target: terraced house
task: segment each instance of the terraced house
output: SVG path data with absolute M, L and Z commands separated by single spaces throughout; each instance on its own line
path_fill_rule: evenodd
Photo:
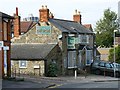
M 42 6 L 42 7 L 39 11 L 39 22 L 38 22 L 31 27 L 26 33 L 17 37 L 14 37 L 12 40 L 12 46 L 11 59 L 13 63 L 17 73 L 31 74 L 38 75 L 44 75 L 47 73 L 49 61 L 57 64 L 58 68 L 58 75 L 65 74 L 71 74 L 74 68 L 82 68 L 87 65 L 90 65 L 94 58 L 94 35 L 93 31 L 87 28 L 83 25 L 81 23 L 81 16 L 79 12 L 75 11 L 75 15 L 73 15 L 73 21 L 60 19 L 55 19 L 53 15 L 47 7 L 48 6 Z M 15 30 L 14 28 L 14 32 L 16 32 L 16 28 Z M 14 36 L 16 36 L 16 33 L 14 33 Z M 17 30 L 18 34 L 19 32 L 19 30 Z M 23 27 L 19 28 L 22 29 L 22 28 Z M 16 23 L 15 21 L 14 24 Z

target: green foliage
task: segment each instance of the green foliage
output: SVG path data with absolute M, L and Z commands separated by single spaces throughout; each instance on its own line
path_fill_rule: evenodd
M 57 75 L 58 68 L 57 67 L 56 63 L 50 62 L 48 66 L 47 75 L 49 77 L 56 77 Z
M 116 24 L 117 14 L 109 9 L 107 9 L 104 11 L 104 15 L 103 18 L 98 21 L 97 21 L 95 30 L 96 34 L 96 45 L 102 47 L 111 47 L 113 44 L 113 39 L 114 41 L 113 36 L 113 32 L 116 28 L 117 29 L 118 26 Z
M 119 46 L 115 48 L 115 59 L 116 63 L 120 63 L 120 46 Z M 110 49 L 109 53 L 110 53 L 109 57 L 109 61 L 114 62 L 114 49 L 112 49 L 114 48 Z

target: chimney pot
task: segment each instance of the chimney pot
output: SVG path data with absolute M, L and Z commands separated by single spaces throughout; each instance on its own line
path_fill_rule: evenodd
M 42 9 L 44 9 L 44 6 L 42 4 Z
M 45 9 L 47 9 L 47 5 L 46 4 Z
M 77 10 L 76 8 L 75 13 L 77 16 Z
M 80 11 L 78 11 L 78 15 L 80 15 Z

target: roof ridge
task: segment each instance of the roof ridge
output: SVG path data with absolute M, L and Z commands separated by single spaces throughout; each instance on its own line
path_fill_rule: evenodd
M 58 43 L 11 43 L 11 45 L 23 45 L 28 44 L 26 45 L 30 44 L 28 45 L 32 44 L 30 45 L 34 44 L 33 45 L 37 44 L 46 45 L 52 45 L 52 44 L 56 45 Z

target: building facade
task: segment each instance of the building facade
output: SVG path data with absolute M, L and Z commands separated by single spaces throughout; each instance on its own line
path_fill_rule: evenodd
M 10 77 L 11 75 L 11 64 L 10 59 L 11 45 L 11 30 L 12 30 L 11 26 L 13 17 L 4 13 L 0 12 L 0 68 L 2 72 L 1 71 L 0 73 L 2 73 L 2 77 L 6 76 Z
M 36 44 L 34 43 L 49 44 L 58 44 L 61 49 L 62 57 L 61 62 L 62 62 L 60 66 L 62 69 L 61 73 L 64 74 L 65 74 L 77 67 L 82 68 L 86 66 L 86 65 L 90 65 L 94 58 L 94 33 L 90 30 L 84 27 L 81 23 L 81 17 L 80 13 L 76 11 L 74 16 L 73 14 L 73 21 L 60 19 L 55 19 L 53 15 L 52 17 L 53 14 L 50 13 L 48 8 L 46 7 L 48 6 L 42 6 L 42 7 L 39 11 L 39 22 L 30 29 L 29 31 L 15 39 L 13 37 L 12 43 L 16 43 L 18 44 L 23 43 Z

